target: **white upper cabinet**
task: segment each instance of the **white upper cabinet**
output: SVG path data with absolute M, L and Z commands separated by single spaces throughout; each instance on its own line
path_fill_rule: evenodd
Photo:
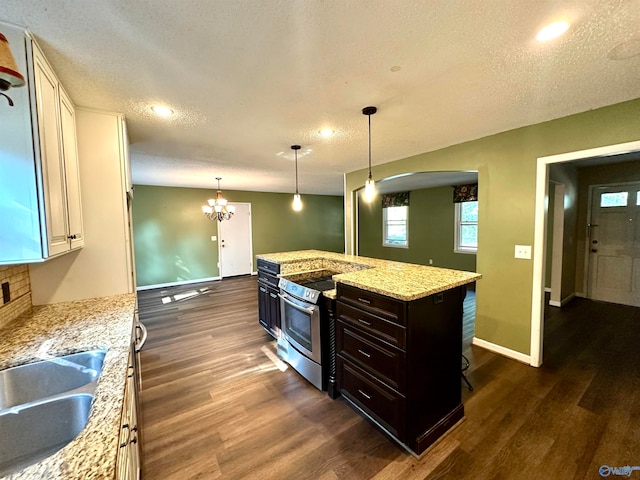
M 75 110 L 73 104 L 60 84 L 59 96 L 60 94 L 60 111 L 62 142 L 65 164 L 65 171 L 67 202 L 68 224 L 69 228 L 68 232 L 70 241 L 70 249 L 73 250 L 84 245 L 83 221 L 82 216 L 82 202 L 80 186 L 80 178 Z
M 0 32 L 9 37 L 13 54 L 27 81 L 27 87 L 13 89 L 8 92 L 14 97 L 14 107 L 1 106 L 13 127 L 0 136 L 0 168 L 5 178 L 0 181 L 3 192 L 0 199 L 0 265 L 39 262 L 83 246 L 84 242 L 74 107 L 38 46 L 25 32 L 0 24 Z

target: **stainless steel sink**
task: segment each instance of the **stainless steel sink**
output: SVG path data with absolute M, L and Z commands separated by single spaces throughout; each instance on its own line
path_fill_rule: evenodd
M 96 387 L 102 368 L 106 350 L 94 350 L 85 352 L 53 358 L 22 366 L 0 371 L 0 439 L 0 476 L 16 472 L 51 455 L 72 441 L 86 426 L 90 413 Z
M 51 455 L 73 440 L 85 427 L 90 413 L 93 394 L 71 394 L 26 407 L 15 413 L 0 414 L 0 436 L 3 440 L 0 449 L 0 476 L 18 471 Z
M 106 350 L 92 350 L 84 352 L 49 359 L 0 371 L 0 410 L 24 404 L 76 389 L 97 379 L 101 372 Z

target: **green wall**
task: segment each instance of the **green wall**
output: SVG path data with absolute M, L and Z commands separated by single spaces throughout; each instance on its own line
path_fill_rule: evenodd
M 215 190 L 205 189 L 136 185 L 133 203 L 133 222 L 137 285 L 144 286 L 202 279 L 219 276 L 217 242 L 211 242 L 211 236 L 217 236 L 217 222 L 208 220 L 201 212 L 201 206 L 215 195 Z M 224 197 L 231 202 L 242 202 L 251 203 L 252 217 L 252 239 L 254 255 L 266 253 L 306 249 L 315 249 L 337 252 L 344 252 L 344 219 L 343 198 L 338 196 L 303 195 L 304 209 L 300 212 L 294 212 L 291 207 L 292 194 L 224 190 Z
M 533 289 L 533 261 L 514 258 L 514 245 L 533 245 L 534 230 L 536 174 L 537 158 L 546 156 L 633 141 L 640 139 L 640 99 L 626 102 L 539 124 L 521 128 L 375 166 L 372 173 L 375 180 L 412 172 L 465 170 L 478 171 L 479 193 L 479 245 L 477 257 L 477 270 L 484 277 L 477 282 L 476 313 L 476 338 L 529 355 L 531 344 L 531 324 Z M 361 189 L 367 176 L 367 169 L 347 173 L 345 193 L 346 236 L 348 253 L 353 252 L 355 245 L 353 218 L 355 191 Z
M 382 245 L 382 208 L 380 198 L 370 204 L 362 201 L 358 202 L 359 255 L 376 258 L 428 265 L 431 258 L 434 266 L 471 271 L 475 271 L 475 254 L 462 254 L 454 252 L 454 223 L 455 211 L 451 186 L 443 187 L 414 190 L 410 192 L 409 221 L 409 248 L 386 247 Z

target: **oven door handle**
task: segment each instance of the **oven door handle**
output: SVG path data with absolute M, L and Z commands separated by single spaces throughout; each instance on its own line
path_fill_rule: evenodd
M 278 297 L 292 307 L 304 313 L 306 313 L 312 316 L 314 312 L 314 308 L 308 308 L 302 307 L 300 306 L 288 299 L 288 296 L 284 296 L 278 293 Z

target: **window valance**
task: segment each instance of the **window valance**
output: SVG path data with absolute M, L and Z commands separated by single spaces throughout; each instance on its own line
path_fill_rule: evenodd
M 453 189 L 453 202 L 458 203 L 474 201 L 478 201 L 478 184 L 476 183 L 474 184 L 469 184 L 454 186 Z
M 403 206 L 409 206 L 409 197 L 410 192 L 399 192 L 387 194 L 382 194 L 382 208 L 394 207 Z

